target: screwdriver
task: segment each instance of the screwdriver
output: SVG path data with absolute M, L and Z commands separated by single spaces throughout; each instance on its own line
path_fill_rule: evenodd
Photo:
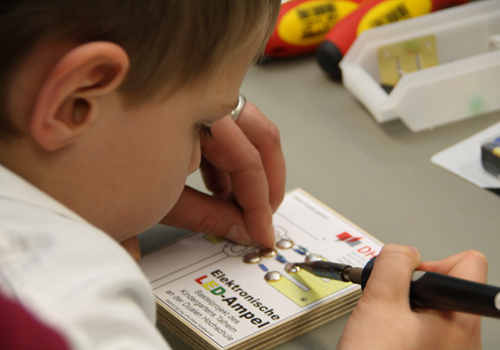
M 419 307 L 450 311 L 454 311 L 491 317 L 500 318 L 500 287 L 470 281 L 442 274 L 417 270 L 413 272 L 411 279 L 409 300 L 412 307 Z M 364 268 L 354 267 L 349 265 L 325 261 L 295 263 L 293 265 L 309 272 L 318 277 L 345 282 L 350 282 L 358 284 L 364 289 L 371 273 L 376 258 L 372 258 Z

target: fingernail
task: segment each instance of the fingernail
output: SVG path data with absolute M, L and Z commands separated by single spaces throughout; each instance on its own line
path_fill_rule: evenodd
M 412 246 L 406 245 L 406 247 L 414 252 L 418 253 L 418 249 Z
M 229 232 L 226 236 L 226 238 L 232 241 L 249 246 L 257 245 L 256 244 L 256 242 L 251 238 L 246 230 L 243 226 L 239 225 L 236 225 L 231 228 Z

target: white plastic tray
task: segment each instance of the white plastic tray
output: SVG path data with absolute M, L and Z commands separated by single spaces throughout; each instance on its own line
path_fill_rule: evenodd
M 399 118 L 414 132 L 430 129 L 440 125 L 491 112 L 500 109 L 500 0 L 483 0 L 443 10 L 423 16 L 364 31 L 356 40 L 340 64 L 344 86 L 365 106 L 379 123 Z M 377 60 L 377 52 L 380 47 L 422 37 L 433 34 L 436 39 L 436 46 L 439 65 L 403 75 L 389 95 L 384 91 L 380 84 Z

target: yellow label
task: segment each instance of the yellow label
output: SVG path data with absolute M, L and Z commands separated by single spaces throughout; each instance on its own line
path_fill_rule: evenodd
M 332 27 L 339 20 L 346 16 L 358 7 L 357 3 L 350 1 L 308 1 L 297 6 L 286 13 L 281 19 L 277 29 L 279 37 L 286 43 L 303 46 L 317 44 L 321 43 L 324 37 Z
M 367 12 L 360 22 L 357 28 L 357 33 L 358 35 L 363 31 L 375 27 L 422 15 L 429 13 L 432 8 L 432 4 L 431 0 L 386 0 L 375 6 Z
M 434 35 L 417 38 L 380 47 L 377 54 L 381 84 L 390 87 L 394 87 L 401 77 L 406 74 L 438 65 L 435 37 Z
M 203 236 L 206 240 L 213 244 L 216 244 L 222 241 L 226 241 L 225 239 L 219 236 L 216 236 L 207 234 Z
M 349 284 L 333 280 L 328 280 L 326 281 L 304 270 L 301 270 L 296 273 L 288 274 L 308 289 L 306 291 L 283 275 L 278 281 L 271 281 L 267 283 L 273 287 L 299 306 L 303 307 L 324 298 L 329 295 L 339 291 L 349 286 Z
M 492 150 L 492 154 L 495 155 L 495 156 L 500 158 L 500 147 L 496 147 Z

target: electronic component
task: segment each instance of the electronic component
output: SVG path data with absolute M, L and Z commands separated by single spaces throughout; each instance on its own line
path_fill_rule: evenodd
M 381 84 L 385 91 L 389 93 L 394 87 L 403 75 L 419 70 L 439 65 L 436 51 L 435 36 L 430 34 L 429 36 L 418 38 L 380 47 L 378 51 L 378 61 Z
M 492 140 L 486 142 L 482 144 L 481 149 L 481 162 L 484 169 L 488 172 L 492 174 L 497 177 L 500 177 L 500 135 Z

